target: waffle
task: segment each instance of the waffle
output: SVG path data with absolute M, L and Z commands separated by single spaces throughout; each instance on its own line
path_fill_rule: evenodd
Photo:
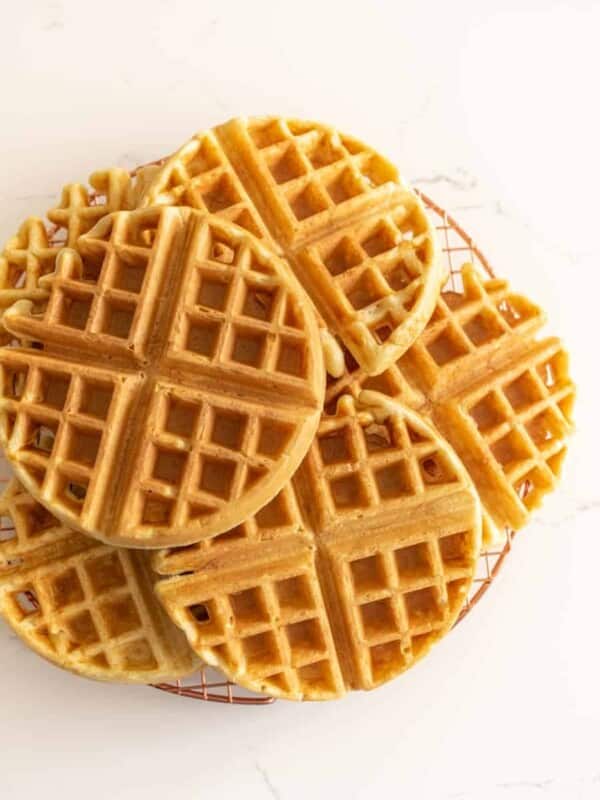
M 107 546 L 65 527 L 13 479 L 0 499 L 0 513 L 4 517 L 0 538 L 0 613 L 24 642 L 49 661 L 84 676 L 101 680 L 150 683 L 191 674 L 198 663 L 180 630 L 166 617 L 152 590 L 157 577 L 152 570 L 148 554 Z
M 352 397 L 341 398 L 335 417 L 323 418 L 315 441 L 293 480 L 257 515 L 222 535 L 187 548 L 156 553 L 153 567 L 166 576 L 155 588 L 171 618 L 184 630 L 193 649 L 205 662 L 219 667 L 230 679 L 250 689 L 292 699 L 331 699 L 351 690 L 375 688 L 408 668 L 451 628 L 463 604 L 474 573 L 480 547 L 481 513 L 479 501 L 466 471 L 445 441 L 416 413 L 376 392 L 363 392 L 358 409 Z
M 8 240 L 0 257 L 0 314 L 15 302 L 25 298 L 37 302 L 46 301 L 48 292 L 39 284 L 39 278 L 54 271 L 57 253 L 66 244 L 73 246 L 80 235 L 86 233 L 107 213 L 134 207 L 149 175 L 147 171 L 142 172 L 141 179 L 132 180 L 125 170 L 115 168 L 93 173 L 89 178 L 90 187 L 75 183 L 63 187 L 58 205 L 47 212 L 48 224 L 39 218 L 31 217 L 24 221 L 16 235 Z
M 56 272 L 40 280 L 50 294 L 45 310 L 37 315 L 30 301 L 21 300 L 5 313 L 4 324 L 16 339 L 41 343 L 44 349 L 21 347 L 0 349 L 0 438 L 22 484 L 66 524 L 113 544 L 152 547 L 189 543 L 231 528 L 265 505 L 291 476 L 305 454 L 318 426 L 324 390 L 324 371 L 318 326 L 309 301 L 284 263 L 258 241 L 230 222 L 189 209 L 156 208 L 108 215 L 57 260 Z
M 418 336 L 432 312 L 443 275 L 435 252 L 435 234 L 419 199 L 401 180 L 390 162 L 357 140 L 325 125 L 278 118 L 235 119 L 211 131 L 196 135 L 164 163 L 145 194 L 142 204 L 186 205 L 225 216 L 255 233 L 267 230 L 302 281 L 329 328 L 339 336 L 367 373 L 379 373 L 396 360 Z
M 486 514 L 486 539 L 497 538 L 502 528 L 520 529 L 527 521 L 531 511 L 540 505 L 545 495 L 556 487 L 566 449 L 566 439 L 573 429 L 572 410 L 575 389 L 568 372 L 568 357 L 558 338 L 536 339 L 546 319 L 540 308 L 523 296 L 515 293 L 504 279 L 483 280 L 472 265 L 466 264 L 454 279 L 456 285 L 442 292 L 426 329 L 403 357 L 379 376 L 368 376 L 346 352 L 346 370 L 338 379 L 330 379 L 326 394 L 325 413 L 334 414 L 338 396 L 349 393 L 357 398 L 363 389 L 372 389 L 402 400 L 430 418 L 461 458 L 479 491 Z

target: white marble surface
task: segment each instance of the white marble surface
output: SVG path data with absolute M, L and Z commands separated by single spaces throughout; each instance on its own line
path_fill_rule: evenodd
M 22 2 L 3 5 L 0 73 L 2 80 L 0 235 L 4 240 L 26 214 L 43 212 L 66 180 L 83 179 L 93 169 L 114 163 L 129 167 L 165 153 L 193 131 L 239 113 L 284 113 L 333 121 L 388 153 L 407 175 L 458 216 L 499 270 L 549 309 L 552 331 L 565 336 L 580 389 L 576 418 L 579 429 L 567 461 L 564 484 L 518 541 L 499 581 L 477 609 L 418 669 L 372 695 L 354 695 L 337 704 L 244 708 L 195 703 L 142 688 L 97 685 L 60 673 L 26 651 L 4 626 L 0 626 L 0 795 L 11 798 L 189 800 L 207 796 L 293 799 L 305 796 L 359 798 L 402 796 L 432 800 L 591 800 L 600 797 L 600 715 L 597 570 L 600 564 L 597 393 L 599 257 L 597 229 L 599 175 L 597 101 L 599 3 L 588 2 L 416 3 L 291 2 L 82 2 Z

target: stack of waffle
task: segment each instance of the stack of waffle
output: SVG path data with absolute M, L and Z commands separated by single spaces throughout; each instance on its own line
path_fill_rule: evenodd
M 557 483 L 571 422 L 574 389 L 560 341 L 538 336 L 545 315 L 534 303 L 467 263 L 449 288 L 431 224 L 420 200 L 385 158 L 356 139 L 325 125 L 278 118 L 238 119 L 193 137 L 169 158 L 130 174 L 116 168 L 93 174 L 88 187 L 70 183 L 45 220 L 29 218 L 6 244 L 0 262 L 0 442 L 15 474 L 0 503 L 5 520 L 0 538 L 0 611 L 24 642 L 54 663 L 90 678 L 149 683 L 186 676 L 205 663 L 218 667 L 231 680 L 256 692 L 292 699 L 327 699 L 378 686 L 409 668 L 452 628 L 465 602 L 481 554 L 506 528 L 519 529 Z

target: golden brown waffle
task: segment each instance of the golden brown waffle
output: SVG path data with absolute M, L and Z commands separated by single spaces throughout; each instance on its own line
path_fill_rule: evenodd
M 292 699 L 327 699 L 340 696 L 350 689 L 372 689 L 408 668 L 451 628 L 462 606 L 472 578 L 480 549 L 481 507 L 465 469 L 445 441 L 415 413 L 379 394 L 365 392 L 361 398 L 369 406 L 357 411 L 351 397 L 341 399 L 336 417 L 324 418 L 309 454 L 293 479 L 269 505 L 237 528 L 191 547 L 158 553 L 153 564 L 158 572 L 174 576 L 157 584 L 156 590 L 171 618 L 185 631 L 194 650 L 208 663 L 220 667 L 230 679 L 254 690 Z
M 74 245 L 80 235 L 88 231 L 107 213 L 134 207 L 141 189 L 146 186 L 148 172 L 142 172 L 141 179 L 132 180 L 125 170 L 117 168 L 94 172 L 89 179 L 90 187 L 75 183 L 63 187 L 58 205 L 47 212 L 48 224 L 39 218 L 31 217 L 24 222 L 15 236 L 8 240 L 0 257 L 0 313 L 18 300 L 25 298 L 38 302 L 47 300 L 47 291 L 38 283 L 39 278 L 54 271 L 57 253 L 65 244 Z
M 211 131 L 199 133 L 163 164 L 143 198 L 142 204 L 186 205 L 224 215 L 254 232 L 267 228 L 308 291 L 329 328 L 338 335 L 366 371 L 377 374 L 396 360 L 417 337 L 432 312 L 443 275 L 436 256 L 435 235 L 420 200 L 400 179 L 395 168 L 387 160 L 357 140 L 322 124 L 276 118 L 235 119 Z
M 163 611 L 152 589 L 156 580 L 147 554 L 104 545 L 64 526 L 13 479 L 0 499 L 0 511 L 4 522 L 0 536 L 0 613 L 24 642 L 53 663 L 87 677 L 103 680 L 150 683 L 191 674 L 198 663 L 185 638 Z
M 43 352 L 33 347 L 0 349 L 0 438 L 21 482 L 62 521 L 108 542 L 145 547 L 189 543 L 230 528 L 257 511 L 275 495 L 301 462 L 316 431 L 322 406 L 324 370 L 317 323 L 310 302 L 284 263 L 253 237 L 231 223 L 190 209 L 159 208 L 106 215 L 76 246 L 62 252 L 55 274 L 43 280 L 51 295 L 42 315 L 33 314 L 30 302 L 20 301 L 5 313 L 5 327 L 18 339 L 43 343 Z
M 347 353 L 345 374 L 336 380 L 331 379 L 326 394 L 326 413 L 334 413 L 338 396 L 348 392 L 357 397 L 362 389 L 373 389 L 403 400 L 430 418 L 464 462 L 479 492 L 491 524 L 519 529 L 526 523 L 530 511 L 540 505 L 544 495 L 555 488 L 566 449 L 566 439 L 572 430 L 572 408 L 575 390 L 568 371 L 568 357 L 558 339 L 537 340 L 535 336 L 546 320 L 542 311 L 527 298 L 514 292 L 505 280 L 483 280 L 470 264 L 462 268 L 462 285 L 443 292 L 424 332 L 400 360 L 379 376 L 368 376 Z

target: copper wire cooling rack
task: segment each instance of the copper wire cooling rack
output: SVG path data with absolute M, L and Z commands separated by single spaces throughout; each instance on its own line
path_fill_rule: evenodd
M 423 192 L 416 190 L 427 208 L 439 237 L 440 249 L 449 272 L 447 287 L 456 291 L 461 288 L 460 269 L 465 262 L 470 262 L 492 278 L 494 273 L 486 258 L 471 238 L 448 212 L 439 206 Z M 244 705 L 267 705 L 274 702 L 274 698 L 254 694 L 227 680 L 219 671 L 209 667 L 203 667 L 190 678 L 170 683 L 157 684 L 152 687 L 175 695 L 210 702 Z M 476 573 L 471 588 L 456 624 L 462 620 L 480 600 L 497 576 L 512 546 L 515 531 L 507 528 L 503 532 L 504 540 L 481 553 Z M 5 458 L 0 455 L 0 486 L 6 484 L 10 478 L 10 468 Z M 61 241 L 64 231 L 51 226 L 48 232 L 51 243 L 56 244 Z M 90 204 L 94 205 L 105 201 L 102 195 L 91 193 Z M 7 531 L 9 527 L 1 527 L 0 532 Z

